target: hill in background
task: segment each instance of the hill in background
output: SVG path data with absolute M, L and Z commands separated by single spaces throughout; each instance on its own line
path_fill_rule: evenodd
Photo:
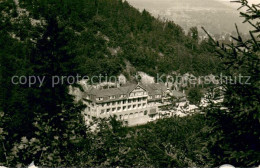
M 199 28 L 203 25 L 210 33 L 214 34 L 231 33 L 234 29 L 235 22 L 239 27 L 242 33 L 247 33 L 250 27 L 246 24 L 242 24 L 243 19 L 239 17 L 239 12 L 235 10 L 237 6 L 236 4 L 221 0 L 163 0 L 159 1 L 155 0 L 128 0 L 130 4 L 137 8 L 141 10 L 145 9 L 152 13 L 152 15 L 156 17 L 160 16 L 162 18 L 168 19 L 173 21 L 185 29 L 184 30 L 188 31 L 190 27 L 196 26 Z M 198 30 L 202 33 L 201 29 Z
M 164 22 L 153 17 L 145 10 L 141 12 L 129 5 L 127 1 L 109 0 L 87 0 L 80 2 L 73 2 L 65 1 L 60 4 L 51 3 L 43 1 L 34 1 L 24 0 L 19 2 L 19 11 L 26 11 L 22 18 L 24 20 L 28 19 L 37 23 L 43 21 L 49 14 L 56 15 L 59 20 L 59 24 L 64 25 L 66 29 L 73 30 L 75 37 L 68 37 L 69 43 L 78 46 L 71 49 L 77 56 L 79 71 L 90 76 L 102 74 L 105 75 L 117 75 L 121 73 L 128 75 L 132 75 L 137 71 L 143 71 L 155 77 L 157 73 L 164 74 L 168 74 L 174 71 L 178 71 L 182 73 L 190 72 L 196 75 L 215 73 L 217 65 L 210 48 L 205 42 L 198 44 L 196 37 L 187 36 L 180 26 L 171 21 Z M 37 30 L 37 26 L 19 21 L 19 15 L 15 14 L 17 11 L 12 9 L 16 4 L 12 1 L 6 1 L 7 5 L 5 11 L 12 22 L 6 30 L 19 43 L 34 38 L 37 42 L 37 31 L 33 32 L 31 30 Z M 131 65 L 134 70 L 129 72 L 126 65 Z M 23 29 L 16 29 L 20 26 Z M 41 34 L 42 29 L 38 34 Z

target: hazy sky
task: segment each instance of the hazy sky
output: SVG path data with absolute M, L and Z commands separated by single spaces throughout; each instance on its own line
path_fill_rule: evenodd
M 230 32 L 234 29 L 234 25 L 236 22 L 242 31 L 248 32 L 249 26 L 245 24 L 242 24 L 243 20 L 240 16 L 239 11 L 236 10 L 239 6 L 239 3 L 230 3 L 234 0 L 127 0 L 129 3 L 140 10 L 146 9 L 156 17 L 165 18 L 173 21 L 179 25 L 186 30 L 193 26 L 202 27 L 200 26 L 207 27 L 209 31 L 214 32 Z M 254 4 L 260 3 L 260 0 L 247 0 L 251 3 L 256 3 Z
M 237 7 L 239 5 L 237 3 L 233 3 L 229 2 L 232 0 L 215 0 L 218 1 L 223 2 L 228 5 L 233 7 Z M 248 0 L 249 4 L 259 4 L 260 2 L 260 0 Z
M 248 2 L 252 4 L 253 2 L 255 4 L 260 3 L 260 1 L 258 0 L 248 0 Z M 217 0 L 219 1 L 223 1 L 230 2 L 230 0 Z
M 136 3 L 145 5 L 146 2 L 146 4 L 152 2 L 150 3 L 154 3 L 154 1 L 157 1 L 157 3 L 162 3 L 162 4 L 166 2 L 173 2 L 176 0 L 127 0 L 128 2 L 136 4 Z M 234 0 L 210 0 L 213 1 L 218 1 L 223 3 L 229 6 L 237 8 L 238 6 L 238 4 L 236 3 L 232 3 L 230 2 Z M 256 4 L 259 4 L 260 2 L 260 0 L 249 0 L 248 1 L 251 5 L 252 3 Z M 211 1 L 209 0 L 208 0 L 209 2 Z

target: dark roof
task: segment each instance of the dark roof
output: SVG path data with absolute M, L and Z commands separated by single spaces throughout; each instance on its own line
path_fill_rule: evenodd
M 173 90 L 172 93 L 173 96 L 177 98 L 180 98 L 185 97 L 185 94 L 181 92 Z
M 120 95 L 122 95 L 127 94 L 137 86 L 135 85 L 131 85 L 129 86 L 121 87 L 117 88 L 101 89 L 97 89 L 93 88 L 87 91 L 86 93 L 90 95 L 93 95 L 97 97 L 113 96 Z
M 153 84 L 145 85 L 144 86 L 148 92 L 149 95 L 151 96 L 155 95 L 162 94 L 162 93 L 167 91 L 167 87 L 162 83 L 157 83 Z
M 149 96 L 160 95 L 167 91 L 167 87 L 162 83 L 158 83 L 160 84 L 150 84 L 146 85 L 140 84 L 131 84 L 126 86 L 118 87 L 120 88 L 115 88 L 101 89 L 91 88 L 85 92 L 87 93 L 84 94 L 84 98 L 88 95 L 92 96 L 90 99 L 93 101 L 97 101 L 94 99 L 101 97 L 105 98 L 106 97 L 112 96 L 116 96 L 116 99 L 108 101 L 115 101 L 121 99 L 120 96 L 121 95 L 126 95 L 128 98 L 128 94 L 132 91 L 138 86 L 139 86 L 145 90 L 147 91 Z M 105 102 L 105 99 L 104 101 L 101 102 Z

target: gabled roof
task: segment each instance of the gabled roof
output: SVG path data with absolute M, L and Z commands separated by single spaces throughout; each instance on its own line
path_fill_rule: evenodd
M 121 92 L 125 92 L 123 93 L 127 94 L 133 91 L 138 85 L 134 84 L 133 84 L 126 86 L 118 88 L 123 91 Z
M 162 83 L 155 83 L 153 84 L 145 85 L 145 87 L 147 90 L 149 95 L 155 95 L 162 94 L 162 93 L 167 91 L 167 87 Z
M 139 84 L 135 85 L 131 88 L 129 88 L 129 92 L 128 93 L 132 92 L 134 90 L 138 87 L 140 87 L 144 90 L 147 91 L 147 90 L 144 85 L 137 83 Z
M 177 98 L 180 98 L 185 97 L 185 94 L 181 92 L 173 90 L 172 93 L 173 96 Z
M 90 95 L 94 96 L 90 99 L 95 102 L 95 98 L 103 97 L 103 98 L 111 96 L 115 96 L 117 97 L 115 100 L 121 99 L 120 96 L 121 95 L 127 95 L 131 93 L 135 88 L 139 86 L 143 89 L 148 92 L 148 95 L 152 96 L 157 95 L 161 95 L 165 92 L 167 91 L 167 87 L 162 83 L 158 83 L 160 84 L 150 84 L 146 85 L 140 84 L 132 84 L 125 86 L 117 88 L 101 89 L 92 88 L 86 91 L 87 92 L 83 95 L 85 96 Z
M 113 96 L 117 95 L 121 95 L 128 94 L 130 90 L 134 89 L 136 85 L 132 85 L 128 86 L 116 88 L 102 89 L 97 89 L 93 88 L 85 93 L 87 93 L 87 94 L 96 96 L 97 97 Z

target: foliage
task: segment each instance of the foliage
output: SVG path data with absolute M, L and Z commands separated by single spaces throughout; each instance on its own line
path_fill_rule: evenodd
M 159 120 L 155 123 L 150 123 L 146 125 L 128 128 L 124 127 L 114 118 L 110 118 L 110 120 L 104 119 L 97 121 L 98 125 L 96 130 L 94 133 L 90 149 L 88 149 L 89 155 L 91 162 L 91 166 L 100 166 L 104 167 L 109 166 L 132 167 L 132 166 L 139 167 L 168 167 L 205 166 L 212 166 L 212 158 L 210 158 L 209 152 L 205 145 L 207 142 L 207 138 L 210 128 L 205 123 L 205 117 L 202 115 L 195 115 L 182 118 L 175 116 L 170 118 Z
M 15 166 L 19 167 L 28 165 L 33 159 L 38 164 L 46 166 L 72 165 L 71 155 L 79 156 L 77 146 L 87 139 L 85 124 L 82 119 L 81 112 L 84 106 L 73 102 L 73 97 L 68 94 L 68 84 L 66 83 L 52 88 L 52 76 L 59 75 L 75 75 L 76 70 L 75 55 L 72 49 L 75 46 L 67 40 L 74 38 L 74 32 L 71 31 L 57 19 L 54 12 L 50 11 L 44 15 L 46 25 L 36 27 L 38 30 L 35 42 L 30 42 L 24 37 L 25 41 L 18 41 L 12 40 L 7 36 L 7 42 L 17 46 L 22 52 L 18 53 L 15 58 L 12 54 L 12 50 L 5 49 L 11 46 L 4 46 L 4 60 L 10 62 L 1 69 L 5 71 L 10 75 L 5 77 L 3 83 L 4 95 L 1 105 L 5 114 L 1 128 L 9 134 L 3 134 L 5 141 L 1 148 L 4 154 L 0 156 L 1 162 L 5 161 L 8 166 Z M 35 86 L 31 86 L 14 85 L 11 81 L 12 75 L 30 75 L 46 77 L 41 87 L 38 82 Z M 26 19 L 22 18 L 16 18 L 25 25 Z M 18 66 L 24 66 L 20 70 Z M 77 160 L 73 159 L 74 164 Z M 4 33 L 5 29 L 0 33 Z
M 260 5 L 254 5 L 250 6 L 246 0 L 236 1 L 241 4 L 241 7 L 246 7 L 246 12 L 241 12 L 241 16 L 245 18 L 245 21 L 252 25 L 253 30 L 249 32 L 251 36 L 251 39 L 245 40 L 242 39 L 237 28 L 238 37 L 231 37 L 238 43 L 229 45 L 219 45 L 219 43 L 212 40 L 216 46 L 216 50 L 222 59 L 223 61 L 223 68 L 226 76 L 230 76 L 230 78 L 227 82 L 223 84 L 225 100 L 222 105 L 227 108 L 216 107 L 212 106 L 212 108 L 207 111 L 209 125 L 214 128 L 214 129 L 210 138 L 212 140 L 209 146 L 211 150 L 212 156 L 216 158 L 216 164 L 230 163 L 235 166 L 241 166 L 245 167 L 256 166 L 259 164 L 260 149 L 259 132 L 260 123 L 259 96 L 260 91 L 259 86 L 259 55 L 260 47 L 259 34 L 260 30 L 259 21 L 260 16 L 259 11 Z M 238 78 L 239 74 L 245 77 L 249 76 L 250 80 L 246 82 L 247 78 L 243 78 L 239 83 Z
M 90 127 L 86 127 L 81 112 L 84 108 L 83 104 L 74 102 L 73 97 L 68 94 L 68 83 L 51 88 L 51 76 L 56 75 L 68 76 L 77 74 L 90 76 L 99 74 L 106 75 L 117 75 L 125 70 L 125 62 L 130 62 L 137 70 L 141 70 L 153 75 L 157 73 L 170 73 L 175 70 L 183 73 L 190 72 L 198 75 L 216 72 L 218 67 L 217 59 L 212 56 L 213 47 L 209 46 L 207 41 L 197 42 L 197 29 L 192 27 L 190 36 L 186 36 L 181 27 L 170 21 L 163 21 L 154 18 L 146 11 L 140 12 L 129 5 L 127 1 L 115 0 L 71 0 L 58 1 L 50 0 L 20 0 L 19 6 L 27 12 L 21 13 L 13 0 L 5 0 L 0 2 L 1 13 L 0 28 L 0 78 L 0 165 L 22 167 L 34 161 L 36 165 L 52 167 L 64 166 L 74 166 L 105 167 L 112 166 L 133 167 L 173 167 L 208 166 L 219 165 L 222 161 L 235 164 L 240 163 L 249 166 L 256 164 L 259 146 L 259 110 L 258 101 L 259 89 L 257 85 L 259 81 L 259 46 L 258 37 L 254 37 L 253 33 L 259 32 L 259 23 L 255 24 L 250 22 L 256 30 L 251 32 L 252 38 L 244 43 L 240 37 L 236 38 L 239 42 L 226 48 L 221 48 L 223 60 L 230 67 L 226 73 L 233 76 L 239 72 L 252 76 L 251 85 L 226 85 L 226 100 L 224 106 L 228 107 L 228 111 L 214 107 L 207 113 L 207 117 L 199 114 L 182 118 L 176 117 L 164 119 L 142 126 L 130 128 L 125 127 L 113 117 L 109 119 L 97 119 Z M 47 77 L 41 88 L 37 82 L 35 86 L 13 85 L 11 81 L 13 75 L 24 76 L 36 75 Z M 249 7 L 249 13 L 241 13 L 248 21 L 259 18 L 259 13 L 256 7 Z M 196 99 L 198 92 L 194 90 Z
M 188 94 L 188 96 L 187 97 L 191 104 L 199 105 L 200 103 L 200 101 L 203 96 L 202 91 L 201 93 L 200 89 L 195 87 L 196 88 L 193 88 L 189 89 Z

